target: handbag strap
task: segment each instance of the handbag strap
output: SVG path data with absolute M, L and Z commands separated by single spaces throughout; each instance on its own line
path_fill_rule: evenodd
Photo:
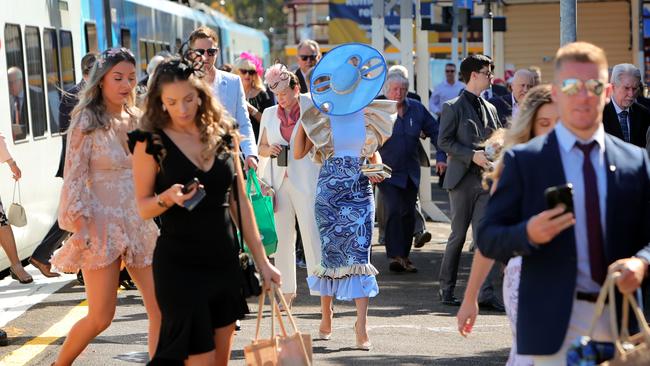
M 256 323 L 256 327 L 255 336 L 253 341 L 256 342 L 259 338 L 260 329 L 261 325 L 261 321 L 263 317 L 263 307 L 264 307 L 266 291 L 262 291 L 262 293 L 259 297 L 258 309 L 258 313 Z
M 16 192 L 16 188 L 18 188 L 18 198 L 19 196 L 18 203 L 21 204 L 22 202 L 20 189 L 20 185 L 19 181 L 15 181 L 14 184 L 13 195 L 12 199 L 12 203 L 14 203 L 16 202 L 15 198 Z
M 241 206 L 239 198 L 239 179 L 238 174 L 235 173 L 234 177 L 235 181 L 234 198 L 237 205 L 237 217 L 239 233 L 239 244 L 241 252 L 244 252 L 243 233 L 241 213 Z
M 287 316 L 291 324 L 294 329 L 294 334 L 298 334 L 298 338 L 300 343 L 303 356 L 307 366 L 311 365 L 306 347 L 302 336 L 298 330 L 295 320 L 287 303 L 282 293 L 278 287 L 274 285 L 271 286 L 275 291 L 277 296 L 280 298 L 284 308 Z M 280 320 L 280 321 L 282 325 L 282 321 Z M 286 337 L 286 331 L 285 334 Z
M 253 168 L 250 168 L 248 172 L 247 187 L 246 192 L 249 197 L 251 196 L 251 186 L 252 184 L 255 188 L 256 194 L 260 196 L 262 195 L 262 192 L 261 187 L 257 178 L 257 174 Z

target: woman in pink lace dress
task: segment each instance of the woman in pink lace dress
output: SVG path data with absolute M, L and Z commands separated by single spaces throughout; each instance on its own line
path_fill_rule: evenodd
M 550 85 L 540 85 L 530 90 L 522 102 L 519 112 L 514 118 L 510 129 L 506 131 L 503 150 L 514 145 L 527 142 L 533 138 L 547 133 L 553 129 L 558 118 L 558 112 L 555 105 L 551 99 Z M 470 276 L 462 304 L 457 314 L 458 328 L 461 335 L 467 336 L 471 331 L 478 314 L 478 296 L 480 287 L 485 280 L 494 262 L 493 260 L 486 258 L 477 249 L 474 255 Z M 504 302 L 512 333 L 512 346 L 506 366 L 533 366 L 532 357 L 517 354 L 516 339 L 516 323 L 518 303 L 519 282 L 521 270 L 521 257 L 515 257 L 510 259 L 505 270 L 503 284 L 503 292 Z M 500 158 L 494 169 L 486 178 L 492 181 L 492 191 L 496 188 L 497 182 L 503 168 Z M 490 143 L 491 138 L 486 143 Z
M 105 50 L 95 63 L 89 80 L 72 115 L 73 119 L 69 132 L 64 173 L 64 183 L 61 194 L 58 219 L 61 228 L 73 234 L 51 260 L 54 267 L 66 272 L 76 272 L 81 268 L 85 281 L 85 286 L 88 302 L 88 314 L 74 325 L 63 345 L 55 365 L 59 366 L 70 365 L 85 348 L 90 341 L 110 325 L 114 316 L 117 299 L 116 294 L 121 263 L 124 262 L 143 297 L 144 303 L 149 319 L 149 345 L 150 355 L 156 347 L 160 324 L 160 314 L 155 297 L 151 264 L 158 231 L 153 221 L 141 219 L 136 209 L 130 155 L 127 143 L 127 133 L 135 127 L 139 112 L 133 105 L 136 80 L 135 57 L 127 50 L 122 48 Z

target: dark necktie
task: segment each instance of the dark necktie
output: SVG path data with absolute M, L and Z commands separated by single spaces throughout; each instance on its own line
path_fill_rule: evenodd
M 14 105 L 15 111 L 14 113 L 15 119 L 14 123 L 17 125 L 21 124 L 21 119 L 20 112 L 21 110 L 20 105 L 20 101 L 18 97 L 15 97 L 14 100 L 15 104 Z
M 630 134 L 627 121 L 628 113 L 627 111 L 623 111 L 618 114 L 619 121 L 623 134 L 624 139 L 626 142 L 630 142 Z
M 588 144 L 583 144 L 576 142 L 576 147 L 583 151 L 584 159 L 583 164 L 584 194 L 586 217 L 588 246 L 589 252 L 589 260 L 592 279 L 599 284 L 603 284 L 606 277 L 607 269 L 604 253 L 604 244 L 601 220 L 599 198 L 596 173 L 592 164 L 590 157 L 590 153 L 596 144 L 596 140 Z

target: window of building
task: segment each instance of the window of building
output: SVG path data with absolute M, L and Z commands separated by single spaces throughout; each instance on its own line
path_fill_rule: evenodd
M 126 29 L 122 28 L 121 31 L 121 43 L 122 47 L 124 47 L 128 49 L 131 49 L 131 34 L 129 29 Z
M 163 49 L 163 46 L 161 42 L 156 42 L 155 45 L 155 52 L 156 54 L 160 53 Z
M 147 42 L 147 58 L 148 62 L 150 60 L 155 56 L 156 52 L 155 46 L 154 42 Z
M 62 89 L 67 90 L 75 85 L 76 81 L 72 35 L 70 31 L 64 30 L 60 30 L 60 51 L 61 63 L 60 61 L 62 84 Z
M 44 29 L 43 34 L 43 47 L 45 66 L 47 90 L 48 110 L 50 126 L 50 131 L 56 134 L 59 130 L 59 107 L 61 94 L 60 92 L 61 88 L 60 75 L 59 52 L 58 39 L 56 30 L 52 29 Z
M 86 50 L 89 52 L 99 52 L 97 33 L 96 25 L 93 23 L 85 23 L 85 32 Z
M 19 25 L 10 24 L 6 24 L 4 31 L 5 41 L 4 39 L 7 65 L 9 96 L 9 106 L 12 135 L 14 141 L 24 140 L 29 132 L 29 121 L 27 108 L 28 104 L 25 89 L 25 72 L 21 31 Z
M 47 130 L 47 119 L 45 111 L 45 95 L 42 58 L 40 35 L 38 27 L 25 26 L 25 43 L 28 77 L 29 102 L 31 115 L 32 136 L 37 137 L 43 136 Z

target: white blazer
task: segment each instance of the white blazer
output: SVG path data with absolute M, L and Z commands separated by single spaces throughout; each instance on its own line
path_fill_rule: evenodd
M 289 143 L 290 149 L 287 155 L 288 167 L 281 167 L 277 165 L 277 159 L 260 157 L 260 161 L 258 165 L 258 174 L 267 183 L 273 186 L 273 189 L 277 192 L 281 186 L 284 180 L 285 172 L 288 174 L 288 178 L 299 191 L 309 196 L 315 196 L 320 166 L 307 156 L 299 160 L 294 159 L 293 154 L 295 136 L 298 130 L 298 126 L 301 122 L 303 112 L 313 105 L 310 97 L 305 94 L 301 94 L 299 98 L 301 117 L 295 126 Z M 269 144 L 287 145 L 287 141 L 282 136 L 280 132 L 280 120 L 277 116 L 278 105 L 264 109 L 261 120 L 259 138 L 266 130 L 266 137 Z

